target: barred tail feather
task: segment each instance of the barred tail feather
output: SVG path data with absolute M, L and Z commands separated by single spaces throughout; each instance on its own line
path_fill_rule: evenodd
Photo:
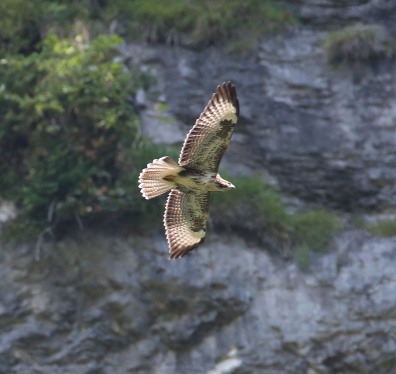
M 145 169 L 144 168 L 139 177 L 139 187 L 144 198 L 149 199 L 153 198 L 167 192 L 176 186 L 172 181 L 172 177 L 177 175 L 183 168 L 179 166 L 176 162 L 169 157 L 166 156 L 159 159 L 155 159 L 152 163 L 149 163 Z

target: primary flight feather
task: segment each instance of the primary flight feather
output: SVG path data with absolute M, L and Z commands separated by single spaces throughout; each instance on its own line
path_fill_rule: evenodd
M 198 246 L 205 239 L 209 210 L 209 200 L 211 192 L 218 191 L 225 191 L 235 187 L 229 182 L 220 177 L 218 170 L 220 162 L 230 140 L 239 115 L 239 103 L 234 85 L 229 82 L 218 86 L 210 101 L 186 137 L 177 163 L 167 156 L 155 160 L 142 171 L 139 177 L 139 187 L 143 196 L 149 199 L 170 191 L 165 207 L 164 224 L 169 247 L 170 259 L 180 258 Z

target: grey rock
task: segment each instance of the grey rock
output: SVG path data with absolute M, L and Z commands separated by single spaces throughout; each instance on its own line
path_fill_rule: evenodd
M 168 261 L 164 236 L 150 238 L 133 236 L 133 242 L 88 232 L 44 248 L 39 265 L 34 259 L 33 253 L 26 253 L 27 278 L 16 279 L 12 276 L 20 256 L 9 252 L 1 254 L 0 270 L 3 276 L 2 310 L 24 310 L 11 317 L 4 312 L 0 315 L 0 373 L 27 373 L 36 371 L 42 373 L 261 373 L 396 373 L 396 359 L 394 354 L 396 346 L 396 280 L 395 275 L 396 239 L 381 239 L 373 237 L 363 231 L 348 231 L 336 237 L 334 252 L 312 258 L 312 272 L 302 273 L 293 262 L 281 262 L 261 248 L 248 245 L 236 236 L 225 237 L 212 235 L 203 247 L 180 261 Z M 35 272 L 42 267 L 53 269 L 43 278 L 37 278 Z M 75 250 L 75 262 L 67 262 L 62 259 Z M 68 273 L 81 275 L 77 278 L 69 277 L 59 283 L 59 278 Z
M 259 246 L 245 240 L 235 232 L 221 235 L 211 232 L 204 245 L 182 260 L 168 261 L 164 235 L 119 237 L 99 229 L 86 231 L 43 246 L 39 263 L 34 258 L 34 245 L 1 245 L 0 258 L 0 374 L 126 374 L 226 374 L 396 374 L 396 238 L 379 239 L 359 230 L 345 231 L 337 236 L 331 253 L 311 256 L 311 272 L 301 272 L 292 259 L 284 260 L 270 253 L 270 242 Z M 345 210 L 395 208 L 395 135 L 396 118 L 395 95 L 395 61 L 391 57 L 355 70 L 334 70 L 327 65 L 321 43 L 328 30 L 354 23 L 380 23 L 390 35 L 396 32 L 395 2 L 383 0 L 301 0 L 283 2 L 304 20 L 306 26 L 287 31 L 283 36 L 261 41 L 255 52 L 229 56 L 220 49 L 211 47 L 201 51 L 155 46 L 122 44 L 121 49 L 128 60 L 141 63 L 157 77 L 157 85 L 148 92 L 139 92 L 134 102 L 139 108 L 144 133 L 158 143 L 173 143 L 182 141 L 219 83 L 230 79 L 236 84 L 241 104 L 241 119 L 222 165 L 229 173 L 246 176 L 258 174 L 291 195 L 289 201 L 316 202 Z M 252 223 L 247 221 L 242 229 L 246 231 Z
M 305 1 L 285 3 L 299 15 L 305 15 L 310 22 L 309 26 L 288 31 L 284 35 L 263 40 L 254 52 L 240 55 L 227 55 L 220 49 L 212 47 L 199 52 L 180 48 L 172 49 L 162 46 L 128 46 L 130 55 L 141 56 L 140 62 L 152 68 L 160 82 L 156 88 L 166 98 L 168 123 L 161 123 L 154 119 L 150 109 L 142 114 L 143 132 L 157 142 L 180 142 L 195 122 L 217 85 L 231 79 L 237 88 L 241 106 L 241 118 L 222 165 L 231 174 L 247 175 L 258 174 L 268 178 L 286 192 L 309 203 L 318 203 L 344 210 L 369 209 L 379 210 L 396 205 L 396 158 L 394 150 L 394 133 L 396 129 L 396 107 L 394 84 L 396 77 L 395 59 L 391 57 L 352 69 L 334 69 L 327 64 L 321 43 L 329 29 L 359 22 L 380 22 L 379 27 L 390 35 L 395 31 L 395 3 L 387 1 L 347 1 L 342 3 L 335 1 Z M 150 59 L 144 56 L 155 56 Z

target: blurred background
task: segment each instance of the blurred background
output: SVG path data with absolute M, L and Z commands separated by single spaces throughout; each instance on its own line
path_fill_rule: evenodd
M 396 373 L 396 152 L 396 2 L 385 0 L 216 0 L 112 0 L 0 0 L 0 260 L 0 374 L 122 374 L 193 374 L 309 374 Z M 221 166 L 221 175 L 237 186 L 235 190 L 213 196 L 206 242 L 183 259 L 170 262 L 162 221 L 165 197 L 147 201 L 139 193 L 137 178 L 141 170 L 154 159 L 167 155 L 177 160 L 183 140 L 219 84 L 229 80 L 236 86 L 240 104 L 240 118 Z

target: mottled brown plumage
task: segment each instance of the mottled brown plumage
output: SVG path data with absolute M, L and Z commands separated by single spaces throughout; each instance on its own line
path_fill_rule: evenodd
M 169 249 L 171 259 L 180 258 L 204 241 L 209 211 L 209 199 L 212 191 L 224 191 L 234 187 L 231 183 L 221 178 L 218 172 L 220 162 L 229 142 L 239 115 L 239 104 L 234 86 L 229 82 L 218 86 L 210 101 L 188 134 L 182 148 L 178 163 L 166 156 L 152 162 L 142 172 L 139 177 L 139 186 L 144 197 L 149 199 L 171 190 L 165 207 L 164 222 Z

